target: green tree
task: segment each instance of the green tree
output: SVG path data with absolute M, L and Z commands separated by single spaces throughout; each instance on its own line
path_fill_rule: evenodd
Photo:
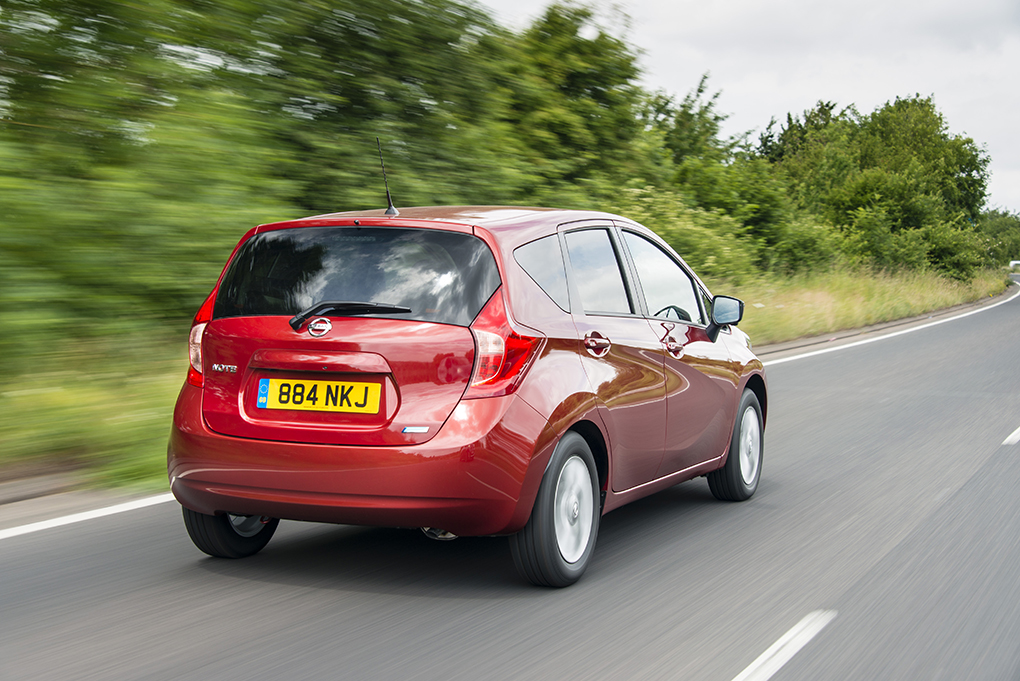
M 950 133 L 945 121 L 931 99 L 918 96 L 889 103 L 864 116 L 851 107 L 834 114 L 835 104 L 824 101 L 801 117 L 788 117 L 787 124 L 777 133 L 771 128 L 759 139 L 758 156 L 771 160 L 787 183 L 800 209 L 819 214 L 827 223 L 842 226 L 847 237 L 846 250 L 856 259 L 867 259 L 882 266 L 931 266 L 965 280 L 982 261 L 981 242 L 973 233 L 973 221 L 980 213 L 986 197 L 988 155 L 971 139 Z
M 1002 209 L 992 209 L 982 213 L 977 222 L 977 231 L 984 240 L 987 257 L 994 263 L 998 265 L 1006 265 L 1009 261 L 1020 259 L 1020 213 L 1012 212 Z
M 702 77 L 697 86 L 677 104 L 674 98 L 659 92 L 649 100 L 644 113 L 647 127 L 660 133 L 674 163 L 674 185 L 699 208 L 711 211 L 720 211 L 730 216 L 743 226 L 742 236 L 752 242 L 758 253 L 758 263 L 762 268 L 779 267 L 785 269 L 808 260 L 782 257 L 776 247 L 786 240 L 792 213 L 785 186 L 776 177 L 769 162 L 746 152 L 743 136 L 725 139 L 721 138 L 721 126 L 727 117 L 717 111 L 720 92 L 709 94 L 707 74 Z
M 860 164 L 862 170 L 880 168 L 909 178 L 917 183 L 916 192 L 939 199 L 947 216 L 961 213 L 967 218 L 976 219 L 984 206 L 987 194 L 989 156 L 971 138 L 950 134 L 947 123 L 931 97 L 896 98 L 861 121 Z
M 834 114 L 836 103 L 820 101 L 814 108 L 804 112 L 803 119 L 787 113 L 786 122 L 779 131 L 775 130 L 776 122 L 773 118 L 759 137 L 757 154 L 772 163 L 778 163 L 786 157 L 795 154 L 805 146 L 811 134 L 823 129 L 844 114 Z
M 239 235 L 254 223 L 294 214 L 283 200 L 288 184 L 272 177 L 276 146 L 242 97 L 218 80 L 216 70 L 195 57 L 177 5 L 143 6 L 113 2 L 14 1 L 6 5 L 0 18 L 4 109 L 0 140 L 0 290 L 0 361 L 12 368 L 27 354 L 64 350 L 60 342 L 144 328 L 156 320 L 189 318 Z
M 722 162 L 728 160 L 737 144 L 736 140 L 720 138 L 720 129 L 727 116 L 718 112 L 717 107 L 721 91 L 709 95 L 708 84 L 709 74 L 704 74 L 696 87 L 677 104 L 675 97 L 660 91 L 649 98 L 644 115 L 648 125 L 662 130 L 665 145 L 671 153 L 674 163 L 678 165 L 689 159 L 702 159 Z
M 584 6 L 567 3 L 553 3 L 520 37 L 512 38 L 504 57 L 507 68 L 499 77 L 500 90 L 505 93 L 509 104 L 507 119 L 527 148 L 527 159 L 536 169 L 543 183 L 556 186 L 599 175 L 622 176 L 635 169 L 634 149 L 640 130 L 638 113 L 642 92 L 635 82 L 639 74 L 636 52 L 622 40 L 597 24 L 593 10 Z
M 288 148 L 287 160 L 278 168 L 281 174 L 298 182 L 294 202 L 310 213 L 382 205 L 383 190 L 375 143 L 376 135 L 382 139 L 396 201 L 405 205 L 470 202 L 510 202 L 521 195 L 531 171 L 521 158 L 523 149 L 506 120 L 505 94 L 493 86 L 493 73 L 501 66 L 494 62 L 493 23 L 479 10 L 447 0 L 339 2 L 264 3 L 248 39 L 264 45 L 247 87 L 258 108 L 267 112 L 276 135 Z

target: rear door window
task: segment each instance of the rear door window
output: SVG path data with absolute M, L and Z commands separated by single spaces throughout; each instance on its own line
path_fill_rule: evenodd
M 400 228 L 346 227 L 317 227 L 270 231 L 256 235 L 243 245 L 222 281 L 214 309 L 213 318 L 268 315 L 295 315 L 321 301 L 372 302 L 410 307 L 410 313 L 365 315 L 468 326 L 500 284 L 498 269 L 490 249 L 477 237 L 457 232 Z
M 622 276 L 620 262 L 607 229 L 588 229 L 566 233 L 566 240 L 571 268 L 581 298 L 584 311 L 589 314 L 607 313 L 626 314 L 632 313 L 632 308 Z

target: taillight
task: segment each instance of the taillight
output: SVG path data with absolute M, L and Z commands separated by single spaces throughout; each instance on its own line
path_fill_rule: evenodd
M 469 385 L 463 397 L 469 399 L 506 395 L 515 391 L 544 338 L 521 335 L 510 327 L 501 288 L 490 299 L 470 327 L 475 339 L 476 351 L 475 361 Z
M 214 290 L 207 298 L 196 314 L 189 335 L 189 355 L 190 365 L 187 378 L 188 383 L 197 387 L 203 387 L 204 382 L 203 373 L 202 340 L 207 323 L 211 320 L 212 312 L 216 291 Z

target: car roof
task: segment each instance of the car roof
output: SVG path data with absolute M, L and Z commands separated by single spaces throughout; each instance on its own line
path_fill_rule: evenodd
M 261 225 L 261 230 L 289 227 L 323 225 L 356 218 L 372 219 L 374 224 L 380 224 L 376 220 L 439 222 L 453 225 L 478 226 L 495 231 L 534 223 L 557 224 L 591 219 L 622 220 L 620 216 L 598 211 L 516 206 L 431 206 L 400 208 L 397 216 L 388 216 L 384 209 L 336 212 Z
M 492 228 L 507 224 L 517 225 L 528 222 L 560 223 L 596 217 L 613 218 L 609 214 L 597 211 L 574 210 L 538 207 L 510 206 L 432 206 L 400 208 L 398 217 L 413 220 L 426 220 L 455 223 Z M 320 219 L 359 217 L 386 217 L 383 209 L 341 212 L 315 216 Z
M 386 226 L 391 224 L 409 227 L 449 229 L 473 233 L 476 227 L 484 229 L 495 236 L 503 248 L 510 249 L 556 230 L 557 226 L 567 223 L 597 220 L 603 222 L 634 223 L 622 217 L 601 211 L 515 206 L 430 206 L 399 208 L 398 216 L 387 216 L 384 209 L 328 213 L 309 217 L 260 225 L 255 232 L 294 228 L 349 224 L 352 219 L 360 219 L 362 226 Z

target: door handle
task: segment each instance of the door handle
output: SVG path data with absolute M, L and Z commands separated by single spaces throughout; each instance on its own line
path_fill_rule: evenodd
M 668 336 L 664 342 L 666 350 L 675 358 L 679 358 L 684 354 L 685 350 L 684 345 L 678 342 L 672 336 Z
M 606 355 L 611 347 L 611 341 L 595 330 L 585 335 L 583 341 L 583 345 L 589 353 L 596 357 L 602 357 Z

